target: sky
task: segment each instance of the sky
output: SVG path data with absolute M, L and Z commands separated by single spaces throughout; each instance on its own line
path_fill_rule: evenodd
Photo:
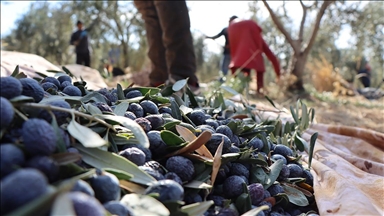
M 250 1 L 187 1 L 187 4 L 190 9 L 191 31 L 195 34 L 204 34 L 210 36 L 217 35 L 224 27 L 228 25 L 228 20 L 232 15 L 236 15 L 240 18 L 247 19 L 252 15 L 248 11 Z M 15 28 L 14 23 L 25 11 L 27 11 L 31 1 L 1 1 L 1 37 L 10 33 L 13 28 Z M 288 14 L 298 26 L 300 22 L 302 14 L 301 6 L 297 0 L 286 3 Z M 224 38 L 222 37 L 215 40 L 206 39 L 205 42 L 207 50 L 216 53 L 220 53 L 222 48 L 221 48 L 224 43 Z M 341 48 L 347 47 L 350 39 L 349 35 L 350 29 L 346 28 L 342 33 L 336 44 Z M 260 11 L 260 15 L 266 18 L 269 14 L 263 5 Z M 282 3 L 279 1 L 270 1 L 271 8 L 275 8 Z

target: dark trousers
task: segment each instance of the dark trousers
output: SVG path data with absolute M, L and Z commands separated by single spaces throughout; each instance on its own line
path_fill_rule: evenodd
M 360 77 L 360 80 L 362 84 L 363 84 L 365 88 L 370 87 L 370 75 L 366 69 L 364 70 L 362 70 L 358 71 L 358 74 L 362 74 L 366 76 L 364 76 Z
M 88 53 L 76 53 L 76 64 L 84 65 L 90 67 L 90 54 Z
M 148 45 L 149 47 L 148 56 L 152 63 L 152 70 L 149 78 L 152 85 L 157 85 L 165 82 L 168 78 L 168 76 L 175 80 L 185 79 L 189 77 L 189 84 L 195 84 L 199 82 L 196 76 L 196 61 L 193 44 L 192 36 L 190 30 L 190 22 L 187 5 L 185 1 L 144 1 L 134 0 L 135 5 L 141 14 L 145 22 Z

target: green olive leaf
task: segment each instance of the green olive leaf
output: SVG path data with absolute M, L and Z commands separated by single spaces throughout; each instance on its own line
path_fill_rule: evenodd
M 222 157 L 222 162 L 220 163 L 225 164 L 226 164 L 226 163 L 238 160 L 238 158 L 239 158 L 241 154 L 239 153 L 225 153 L 227 154 L 223 154 Z
M 307 142 L 296 133 L 295 138 L 294 136 L 294 141 L 296 146 L 299 151 L 303 152 L 305 150 L 307 153 L 309 150 L 309 148 Z
M 134 215 L 159 216 L 169 216 L 170 214 L 169 210 L 159 201 L 156 199 L 150 196 L 146 195 L 135 194 L 131 193 L 133 194 L 128 194 L 123 197 L 120 202 L 124 205 L 132 209 Z
M 273 132 L 275 136 L 280 136 L 282 135 L 281 131 L 282 133 L 283 124 L 282 126 L 282 122 L 283 121 L 280 120 L 276 121 L 275 128 L 275 130 Z
M 274 108 L 277 108 L 273 101 L 267 96 L 265 94 L 265 97 L 270 103 Z
M 170 97 L 171 106 L 172 114 L 173 117 L 178 120 L 182 120 L 182 116 L 180 111 L 179 106 L 175 99 L 172 97 Z
M 311 108 L 310 110 L 311 122 L 312 123 L 313 123 L 315 115 L 315 109 Z
M 282 193 L 280 193 L 274 196 L 276 200 L 276 205 L 282 206 L 283 207 L 287 207 L 289 204 L 289 199 L 287 195 L 288 194 Z
M 257 207 L 251 210 L 246 212 L 243 214 L 241 215 L 244 216 L 253 216 L 257 215 L 261 212 L 265 210 L 268 210 L 269 208 L 269 206 L 267 205 L 263 205 L 258 207 Z
M 102 111 L 96 106 L 90 103 L 88 103 L 84 105 L 84 108 L 92 115 L 102 115 Z
M 228 86 L 224 85 L 223 85 L 221 86 L 220 87 L 220 88 L 232 94 L 233 95 L 238 95 L 241 94 L 232 88 Z
M 70 71 L 69 69 L 64 66 L 62 66 L 63 71 L 71 77 L 75 77 Z
M 251 201 L 250 197 L 248 193 L 243 193 L 238 197 L 236 198 L 235 205 L 240 214 L 242 214 L 251 210 Z
M 199 105 L 195 97 L 195 96 L 189 87 L 188 85 L 187 88 L 186 92 L 189 98 L 191 105 L 192 108 L 196 108 L 200 106 Z
M 27 78 L 28 76 L 22 72 L 19 72 L 19 73 L 15 75 L 15 78 L 19 79 L 23 78 Z
M 151 101 L 163 104 L 168 103 L 170 102 L 169 98 L 157 95 L 149 95 L 149 98 Z
M 171 215 L 184 216 L 189 216 L 188 214 L 181 211 L 181 206 L 185 204 L 185 202 L 181 201 L 162 201 L 163 205 L 170 211 Z
M 116 88 L 117 90 L 117 94 L 118 100 L 123 100 L 125 99 L 125 95 L 121 85 L 118 83 Z
M 171 131 L 166 130 L 162 130 L 160 133 L 162 140 L 169 146 L 178 146 L 186 142 L 184 140 L 179 136 Z
M 103 170 L 114 175 L 120 180 L 125 180 L 130 181 L 128 180 L 132 179 L 133 175 L 121 170 L 110 168 L 103 168 Z
M 250 180 L 249 178 L 250 183 L 261 183 L 262 185 L 266 185 L 270 180 L 268 176 L 265 172 L 261 167 L 253 166 L 252 166 L 250 170 Z
M 123 171 L 121 173 L 127 173 L 127 175 L 133 175 L 130 181 L 144 185 L 148 185 L 155 181 L 156 181 L 153 177 L 148 174 L 137 167 L 138 166 L 125 158 L 114 153 L 112 153 L 95 148 L 86 148 L 79 144 L 75 144 L 75 146 L 79 151 L 82 155 L 83 161 L 88 164 L 96 168 L 103 169 L 108 169 L 113 172 L 111 169 Z
M 188 183 L 183 185 L 183 187 L 195 189 L 208 189 L 212 188 L 212 186 L 206 183 L 201 181 L 194 180 Z
M 265 185 L 264 186 L 265 189 L 267 189 L 275 182 L 278 177 L 283 166 L 283 160 L 279 159 L 270 166 L 270 173 L 268 175 L 270 181 Z
M 221 166 L 222 149 L 223 149 L 224 142 L 224 138 L 222 138 L 222 140 L 217 149 L 214 156 L 213 160 L 213 164 L 211 178 L 211 185 L 213 186 L 216 179 L 218 173 Z
M 119 180 L 119 183 L 120 187 L 132 193 L 140 194 L 144 194 L 146 189 L 144 186 L 128 181 L 124 180 Z
M 316 140 L 318 136 L 318 132 L 316 132 L 311 136 L 310 143 L 309 151 L 308 155 L 309 153 L 309 159 L 308 166 L 310 169 L 311 165 L 313 156 L 314 147 L 316 142 Z
M 50 214 L 53 215 L 76 215 L 76 213 L 72 202 L 69 196 L 68 197 L 68 193 L 62 193 L 64 194 L 60 194 L 55 200 L 53 204 L 52 209 Z
M 149 142 L 148 138 L 146 134 L 140 125 L 134 121 L 128 118 L 121 116 L 102 115 L 101 117 L 105 119 L 106 120 L 108 120 L 116 122 L 120 124 L 131 131 L 134 135 L 137 140 L 139 141 L 140 145 L 144 146 L 145 148 L 149 148 Z
M 100 135 L 96 133 L 87 127 L 83 126 L 78 123 L 73 119 L 69 124 L 67 128 L 68 132 L 83 145 L 86 147 L 90 148 L 94 148 L 103 146 L 107 144 L 107 141 L 100 137 Z
M 188 78 L 186 79 L 179 80 L 173 84 L 172 89 L 174 92 L 180 91 L 180 90 L 184 88 L 184 86 L 186 86 L 188 79 Z
M 185 115 L 186 115 L 190 113 L 194 110 L 184 105 L 182 105 L 181 104 L 180 109 L 183 113 Z
M 283 187 L 284 191 L 287 195 L 290 203 L 294 204 L 298 206 L 308 206 L 309 204 L 308 200 L 304 194 L 304 193 L 297 189 L 286 185 L 280 185 Z
M 181 206 L 181 211 L 188 214 L 188 216 L 204 215 L 203 214 L 215 203 L 211 200 L 208 201 L 195 203 L 183 206 L 182 208 Z
M 98 92 L 94 92 L 96 91 L 92 92 L 86 95 L 80 99 L 81 102 L 86 103 L 91 101 L 96 102 L 100 102 L 107 103 L 104 96 Z
M 16 77 L 17 75 L 18 73 L 19 75 L 19 65 L 17 65 L 11 75 L 12 77 Z
M 297 116 L 297 114 L 294 109 L 293 106 L 290 106 L 290 109 L 292 116 L 293 117 L 296 124 L 299 124 L 299 120 Z
M 51 155 L 51 158 L 59 164 L 57 165 L 66 165 L 81 160 L 81 155 L 77 153 L 69 152 L 61 152 L 63 153 L 58 153 Z
M 35 73 L 44 78 L 49 77 L 45 74 L 40 72 L 35 71 Z
M 156 87 L 131 87 L 133 88 L 128 88 L 124 90 L 124 95 L 126 95 L 128 91 L 135 90 L 137 90 L 141 92 L 143 96 L 144 95 L 148 95 L 147 94 L 151 95 L 155 95 L 160 92 L 160 89 Z
M 209 179 L 210 179 L 210 175 L 212 171 L 212 166 L 205 166 L 205 168 L 202 172 L 196 173 L 196 178 L 195 176 L 194 180 L 199 181 L 205 182 L 206 181 Z
M 124 116 L 124 115 L 127 110 L 129 106 L 129 103 L 124 101 L 122 102 L 117 105 L 116 106 L 113 112 L 118 116 Z
M 25 95 L 21 95 L 10 99 L 9 101 L 13 103 L 28 102 L 34 102 L 34 101 L 33 97 L 23 96 Z
M 303 130 L 307 128 L 309 124 L 309 117 L 307 107 L 303 102 L 302 104 L 302 108 L 301 119 L 300 126 L 302 129 Z
M 165 86 L 161 91 L 161 95 L 165 97 L 171 96 L 174 92 L 172 89 L 172 86 L 168 85 L 169 86 Z
M 56 119 L 55 115 L 52 114 L 52 119 L 51 126 L 54 128 L 56 136 L 56 144 L 58 152 L 66 152 L 66 148 L 62 134 L 58 125 Z

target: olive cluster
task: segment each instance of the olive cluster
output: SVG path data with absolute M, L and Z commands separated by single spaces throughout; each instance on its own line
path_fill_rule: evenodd
M 309 207 L 301 207 L 290 204 L 286 206 L 277 205 L 274 198 L 285 193 L 282 184 L 293 178 L 302 178 L 308 186 L 313 184 L 313 176 L 295 158 L 294 152 L 286 145 L 274 143 L 270 140 L 266 143 L 260 137 L 244 135 L 230 127 L 231 124 L 242 125 L 241 119 L 224 118 L 221 113 L 212 114 L 205 109 L 197 108 L 186 114 L 183 124 L 188 124 L 196 137 L 204 131 L 210 131 L 211 137 L 204 145 L 213 156 L 222 142 L 222 155 L 249 152 L 248 160 L 235 159 L 222 164 L 219 170 L 212 190 L 191 189 L 184 186 L 193 181 L 201 174 L 202 162 L 184 155 L 165 156 L 174 151 L 162 138 L 161 132 L 169 120 L 176 117 L 170 105 L 151 100 L 140 91 L 129 87 L 125 92 L 125 99 L 136 102 L 130 102 L 124 116 L 136 122 L 146 134 L 150 144 L 148 149 L 138 144 L 118 145 L 117 153 L 157 180 L 145 189 L 144 194 L 153 195 L 161 202 L 183 201 L 185 205 L 210 200 L 215 203 L 203 215 L 240 215 L 232 205 L 244 193 L 248 193 L 253 209 L 266 204 L 270 209 L 262 211 L 257 215 L 298 215 L 313 210 Z M 1 129 L 2 133 L 0 149 L 1 181 L 1 214 L 9 213 L 48 193 L 50 186 L 70 177 L 62 174 L 64 168 L 52 155 L 58 153 L 58 141 L 65 143 L 66 152 L 80 153 L 73 145 L 75 141 L 65 128 L 71 116 L 69 112 L 43 109 L 36 110 L 23 120 L 17 115 L 12 101 L 21 95 L 33 98 L 35 103 L 41 103 L 44 97 L 50 95 L 75 96 L 85 96 L 87 92 L 73 84 L 71 77 L 64 75 L 57 78 L 48 76 L 39 82 L 30 78 L 1 77 L 0 89 L 1 117 Z M 121 202 L 122 194 L 127 193 L 120 188 L 119 180 L 115 175 L 98 169 L 95 174 L 86 180 L 77 180 L 68 195 L 77 215 L 105 215 L 105 210 L 114 215 L 133 215 L 132 209 Z M 258 159 L 269 165 L 282 161 L 283 165 L 276 182 L 267 188 L 253 176 L 256 165 L 251 162 Z M 104 101 L 91 103 L 104 113 L 113 113 L 118 101 L 117 90 L 99 89 L 98 93 L 103 97 Z M 44 104 L 65 109 L 75 109 L 63 99 L 50 100 Z M 91 167 L 80 159 L 74 164 L 86 169 Z M 58 131 L 51 125 L 54 116 L 59 127 Z

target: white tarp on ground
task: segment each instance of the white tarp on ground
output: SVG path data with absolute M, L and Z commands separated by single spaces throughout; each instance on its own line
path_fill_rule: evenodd
M 19 65 L 19 70 L 25 74 L 29 77 L 38 77 L 40 76 L 34 72 L 39 72 L 44 74 L 48 76 L 54 76 L 54 73 L 47 72 L 47 70 L 53 70 L 62 71 L 61 68 L 51 63 L 44 58 L 38 55 L 18 52 L 9 51 L 5 51 L 1 50 L 1 76 L 7 76 L 11 75 L 16 66 Z M 84 66 L 82 65 L 72 64 L 70 65 L 65 65 L 76 78 L 72 81 L 79 81 L 81 76 L 87 83 L 87 88 L 90 89 L 97 90 L 101 88 L 106 88 L 107 86 L 103 80 L 103 79 L 98 71 L 89 67 Z
M 371 130 L 355 127 L 330 125 L 314 123 L 301 135 L 309 144 L 312 133 L 318 132 L 318 138 L 315 145 L 311 171 L 314 177 L 314 192 L 320 215 L 384 215 L 384 134 Z M 289 121 L 293 122 L 291 115 L 287 113 L 261 112 L 260 114 L 265 118 L 275 119 L 279 115 L 283 122 Z M 274 110 L 274 108 L 263 104 L 256 104 L 258 108 L 264 110 Z M 308 157 L 304 155 L 304 160 L 308 163 Z

